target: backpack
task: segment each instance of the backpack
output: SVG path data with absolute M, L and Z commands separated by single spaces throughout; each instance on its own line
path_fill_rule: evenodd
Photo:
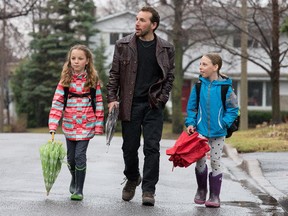
M 233 132 L 240 130 L 239 129 L 240 119 L 240 113 L 239 111 L 238 115 L 234 121 L 228 129 L 227 128 L 227 133 L 226 138 L 228 138 L 232 136 Z M 226 95 L 228 91 L 229 85 L 222 85 L 221 88 L 221 98 L 224 109 L 225 111 L 226 109 Z M 196 83 L 196 87 L 197 103 L 197 111 L 198 109 L 200 98 L 201 81 L 199 81 Z
M 64 111 L 67 105 L 68 96 L 69 94 L 69 98 L 74 97 L 86 97 L 90 96 L 91 98 L 88 100 L 91 101 L 91 105 L 95 114 L 96 110 L 96 106 L 95 102 L 96 90 L 95 88 L 90 88 L 90 92 L 88 93 L 81 94 L 77 94 L 69 92 L 69 87 L 64 87 L 64 102 L 63 111 Z

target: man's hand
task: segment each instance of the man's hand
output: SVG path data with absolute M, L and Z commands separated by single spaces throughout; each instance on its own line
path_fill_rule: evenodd
M 117 107 L 119 106 L 119 102 L 117 101 L 113 101 L 114 102 L 110 102 L 108 105 L 109 113 L 111 113 L 112 109 L 114 106 Z

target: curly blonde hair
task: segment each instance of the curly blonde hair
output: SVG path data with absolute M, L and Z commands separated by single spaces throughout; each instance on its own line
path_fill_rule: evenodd
M 91 87 L 95 87 L 99 80 L 98 72 L 96 70 L 94 66 L 93 55 L 91 51 L 87 46 L 79 44 L 72 46 L 68 53 L 66 58 L 66 62 L 64 63 L 63 68 L 61 74 L 61 84 L 65 87 L 69 87 L 70 84 L 72 79 L 73 71 L 71 66 L 71 62 L 70 60 L 72 51 L 75 50 L 75 49 L 84 51 L 85 55 L 88 60 L 88 63 L 85 68 L 86 70 L 87 75 L 87 79 L 85 84 L 84 86 L 88 88 Z

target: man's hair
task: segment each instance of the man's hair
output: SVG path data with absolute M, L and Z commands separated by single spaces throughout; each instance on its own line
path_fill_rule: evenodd
M 155 27 L 154 31 L 158 28 L 160 21 L 160 17 L 158 12 L 152 7 L 148 6 L 145 6 L 143 7 L 139 10 L 145 12 L 149 12 L 153 15 L 152 16 L 150 20 L 152 23 L 156 22 L 157 24 L 156 29 Z

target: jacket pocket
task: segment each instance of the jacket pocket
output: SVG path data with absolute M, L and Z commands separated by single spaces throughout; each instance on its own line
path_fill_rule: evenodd
M 94 128 L 96 124 L 96 118 L 93 114 L 93 116 L 87 116 L 85 124 L 83 124 L 84 129 L 90 130 L 94 130 Z
M 126 72 L 131 71 L 131 67 L 130 60 L 128 59 L 121 59 L 119 60 L 120 68 L 120 73 L 124 71 L 125 73 L 126 74 L 130 74 L 125 72 L 128 71 Z M 122 80 L 125 76 L 125 79 L 129 77 L 126 77 L 127 75 L 124 76 L 120 76 L 120 80 L 122 77 Z M 120 81 L 121 83 L 121 80 Z
M 126 66 L 130 64 L 130 60 L 128 59 L 120 59 L 120 65 L 122 66 Z
M 87 117 L 87 122 L 96 122 L 96 117 L 94 116 L 91 116 Z
M 62 122 L 63 127 L 63 131 L 64 133 L 68 131 L 73 129 L 75 124 L 72 116 L 70 116 L 68 117 L 67 115 L 63 117 L 63 124 Z

